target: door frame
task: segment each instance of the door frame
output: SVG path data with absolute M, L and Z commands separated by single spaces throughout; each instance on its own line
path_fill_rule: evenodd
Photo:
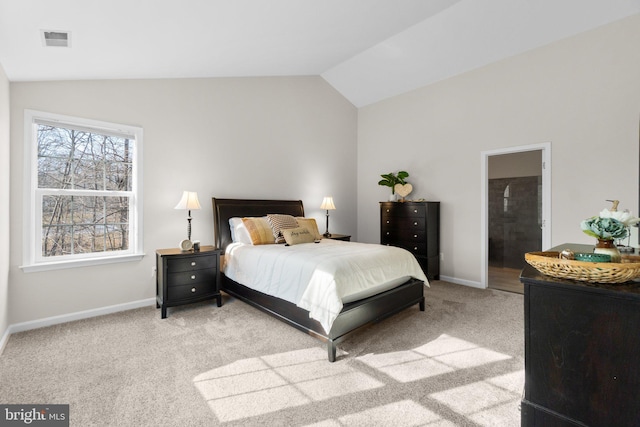
M 488 169 L 489 157 L 499 155 L 525 152 L 532 151 L 541 151 L 542 167 L 542 249 L 551 247 L 551 142 L 544 142 L 544 143 L 490 150 L 481 152 L 481 177 L 482 183 L 481 208 L 481 288 L 488 288 L 488 192 Z

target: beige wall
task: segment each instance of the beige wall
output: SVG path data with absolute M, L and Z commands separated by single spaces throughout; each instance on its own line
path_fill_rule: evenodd
M 9 265 L 9 249 L 10 245 L 9 232 L 9 213 L 10 163 L 9 157 L 10 153 L 9 130 L 10 116 L 9 112 L 10 108 L 10 100 L 9 93 L 10 85 L 3 68 L 0 63 L 0 352 L 3 345 L 3 337 L 9 325 L 9 306 L 8 287 Z
M 379 242 L 378 202 L 387 198 L 388 188 L 376 186 L 379 174 L 401 169 L 408 170 L 415 191 L 409 196 L 441 201 L 441 250 L 444 255 L 440 274 L 462 281 L 480 283 L 481 267 L 481 151 L 551 142 L 552 152 L 552 246 L 567 242 L 592 243 L 591 239 L 580 231 L 579 222 L 609 205 L 605 199 L 621 199 L 621 207 L 638 212 L 638 141 L 640 102 L 640 14 L 603 27 L 372 105 L 358 110 L 358 236 L 361 241 Z
M 193 239 L 200 239 L 203 245 L 213 243 L 211 197 L 268 198 L 303 199 L 308 216 L 316 217 L 323 229 L 324 212 L 318 209 L 324 195 L 333 195 L 337 209 L 331 216 L 332 232 L 356 235 L 356 108 L 319 77 L 297 77 L 293 78 L 248 78 L 90 81 L 11 83 L 11 225 L 10 301 L 12 306 L 11 324 L 142 300 L 155 296 L 155 280 L 151 275 L 157 248 L 175 247 L 186 235 L 186 212 L 173 210 L 184 190 L 197 191 L 203 209 L 193 212 Z M 144 246 L 147 256 L 139 262 L 25 274 L 19 267 L 22 261 L 23 191 L 23 112 L 26 108 L 144 127 Z

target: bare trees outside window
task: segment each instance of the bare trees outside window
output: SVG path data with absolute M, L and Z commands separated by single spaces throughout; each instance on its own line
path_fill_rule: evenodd
M 33 218 L 29 225 L 29 251 L 25 267 L 57 263 L 82 262 L 87 265 L 87 259 L 134 257 L 142 256 L 140 182 L 140 160 L 142 129 L 138 128 L 27 110 L 24 119 L 31 124 L 26 156 L 31 159 L 28 164 L 31 171 L 31 215 L 27 218 Z
M 132 158 L 131 142 L 128 138 L 101 134 L 89 131 L 38 124 L 38 188 L 44 190 L 99 190 L 131 192 Z M 67 194 L 55 192 L 42 197 L 42 256 L 46 257 L 72 254 L 128 250 L 129 210 L 129 196 L 120 196 Z

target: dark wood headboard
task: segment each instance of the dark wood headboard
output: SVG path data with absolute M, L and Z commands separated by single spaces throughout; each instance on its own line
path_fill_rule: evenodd
M 233 217 L 260 217 L 269 214 L 286 214 L 300 217 L 304 216 L 304 208 L 301 200 L 267 200 L 245 199 L 228 199 L 212 198 L 214 229 L 216 246 L 220 249 L 226 249 L 227 245 L 232 242 L 229 223 L 229 219 Z

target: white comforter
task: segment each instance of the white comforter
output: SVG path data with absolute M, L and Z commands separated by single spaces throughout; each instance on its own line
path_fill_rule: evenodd
M 327 333 L 346 302 L 366 297 L 398 285 L 411 277 L 421 280 L 428 286 L 428 281 L 415 258 L 410 252 L 397 247 L 351 242 L 344 242 L 324 239 L 319 243 L 309 243 L 287 246 L 281 244 L 252 246 L 240 243 L 233 243 L 228 246 L 225 256 L 224 272 L 227 277 L 239 283 L 266 294 L 286 300 L 310 312 L 310 317 L 319 321 Z

